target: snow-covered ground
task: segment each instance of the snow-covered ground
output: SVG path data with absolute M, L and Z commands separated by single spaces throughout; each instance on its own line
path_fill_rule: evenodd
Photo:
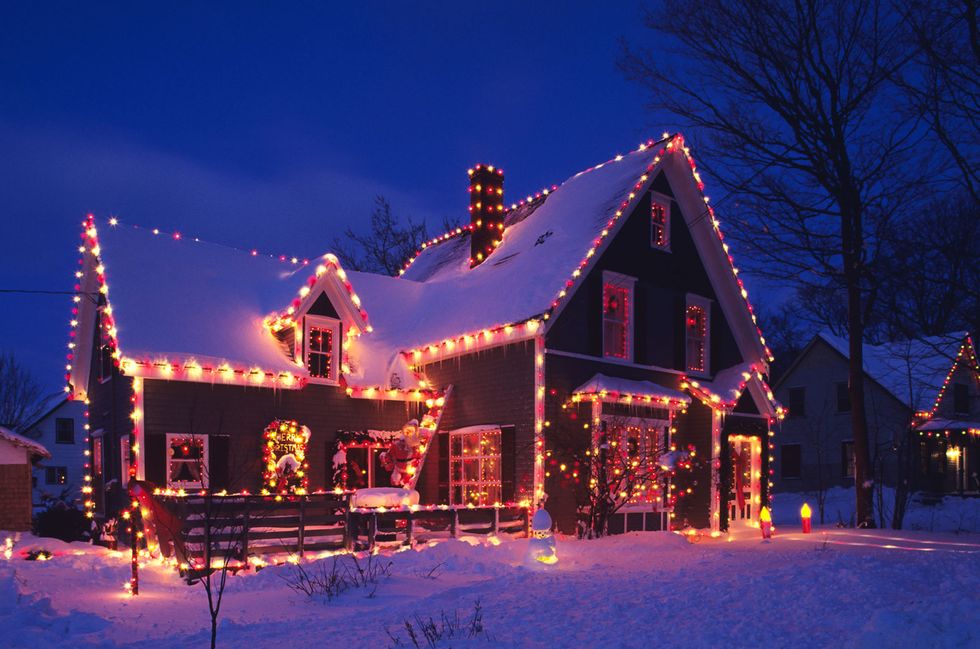
M 924 502 L 918 494 L 910 502 L 903 523 L 903 528 L 908 530 L 980 533 L 980 498 L 948 496 L 938 502 Z M 817 502 L 814 494 L 780 492 L 775 496 L 774 517 L 775 523 L 789 523 L 796 526 L 799 522 L 799 512 L 803 502 L 807 502 L 813 510 L 813 520 L 818 522 Z M 847 524 L 853 521 L 855 506 L 855 494 L 853 489 L 835 488 L 827 491 L 825 498 L 825 524 L 834 525 L 840 520 Z M 894 490 L 885 486 L 883 490 L 882 507 L 889 527 L 894 504 Z M 876 503 L 876 513 L 880 506 Z
M 839 530 L 829 526 L 804 536 L 789 524 L 779 526 L 774 542 L 761 542 L 757 530 L 745 528 L 730 536 L 691 543 L 679 534 L 637 533 L 594 541 L 558 540 L 559 564 L 541 570 L 524 567 L 525 539 L 505 540 L 499 545 L 453 541 L 391 555 L 391 578 L 383 579 L 371 599 L 364 590 L 352 590 L 331 601 L 313 601 L 290 590 L 282 578 L 294 570 L 289 564 L 231 578 L 221 613 L 219 647 L 392 647 L 386 628 L 406 641 L 403 623 L 418 614 L 438 618 L 444 612 L 469 619 L 479 599 L 489 639 L 455 641 L 442 647 L 647 647 L 652 646 L 837 647 L 980 647 L 980 608 L 977 603 L 980 569 L 980 536 L 973 534 Z M 90 546 L 26 537 L 19 541 L 10 560 L 0 559 L 0 645 L 6 647 L 129 646 L 150 647 L 207 647 L 209 620 L 203 588 L 184 585 L 172 571 L 155 565 L 143 568 L 139 597 L 126 596 L 123 587 L 129 576 L 129 556 Z M 51 561 L 24 561 L 21 551 L 40 546 L 55 552 Z

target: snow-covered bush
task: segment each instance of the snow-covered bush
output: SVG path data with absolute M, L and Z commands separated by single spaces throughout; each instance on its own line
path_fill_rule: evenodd
M 68 498 L 68 490 L 64 490 L 59 496 L 54 497 L 46 495 L 42 497 L 43 508 L 34 516 L 33 525 L 33 531 L 36 536 L 43 537 L 52 537 L 68 542 L 86 540 L 90 537 L 88 521 L 83 511 L 77 508 Z

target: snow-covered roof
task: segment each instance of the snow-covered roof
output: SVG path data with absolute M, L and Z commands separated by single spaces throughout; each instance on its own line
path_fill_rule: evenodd
M 466 231 L 423 249 L 401 278 L 342 270 L 333 255 L 323 255 L 330 269 L 310 277 L 311 265 L 122 224 L 86 225 L 87 242 L 93 258 L 83 255 L 98 281 L 84 277 L 81 289 L 106 291 L 125 372 L 127 359 L 169 370 L 167 363 L 191 363 L 191 367 L 234 368 L 244 381 L 260 370 L 289 388 L 308 373 L 291 359 L 285 345 L 270 332 L 270 316 L 277 326 L 290 326 L 326 280 L 343 285 L 342 300 L 361 334 L 348 344 L 349 372 L 343 373 L 348 385 L 388 389 L 396 373 L 402 388 L 417 388 L 419 381 L 406 359 L 420 360 L 421 349 L 464 349 L 471 345 L 515 340 L 533 335 L 573 291 L 619 226 L 630 202 L 647 189 L 659 169 L 689 181 L 677 183 L 678 200 L 701 207 L 704 203 L 699 176 L 680 135 L 652 143 L 576 174 L 557 187 L 507 214 L 500 244 L 482 264 L 470 269 L 469 235 Z M 699 252 L 710 267 L 722 307 L 732 322 L 744 356 L 765 363 L 765 350 L 756 330 L 744 289 L 735 275 L 716 220 L 691 224 Z M 84 366 L 71 370 L 70 380 L 76 386 L 84 382 Z M 692 220 L 700 213 L 686 206 L 684 215 Z
M 931 411 L 962 345 L 968 336 L 967 332 L 954 332 L 942 335 L 878 345 L 864 344 L 863 349 L 865 373 L 901 402 L 916 411 Z M 849 358 L 848 340 L 822 331 L 818 336 L 844 357 Z
M 51 456 L 47 449 L 39 443 L 12 431 L 7 428 L 0 426 L 0 439 L 4 440 L 16 446 L 27 449 L 32 455 L 50 459 Z
M 640 401 L 650 403 L 660 402 L 665 405 L 687 404 L 691 403 L 691 397 L 685 393 L 645 380 L 633 380 L 608 376 L 598 372 L 586 382 L 573 391 L 573 396 L 589 396 L 596 395 L 600 397 L 619 401 L 625 399 L 636 402 Z
M 399 279 L 350 272 L 351 279 L 369 312 L 374 329 L 398 348 L 408 349 L 538 317 L 551 308 L 572 274 L 586 256 L 640 178 L 653 163 L 659 147 L 648 146 L 574 175 L 531 207 L 520 208 L 522 218 L 509 217 L 499 245 L 485 262 L 470 269 L 469 233 L 426 248 Z
M 119 345 L 126 357 L 141 359 L 196 359 L 201 365 L 223 363 L 300 374 L 304 373 L 285 353 L 277 340 L 263 324 L 263 319 L 289 301 L 309 270 L 289 263 L 220 245 L 174 236 L 124 224 L 114 226 L 99 224 L 98 238 Z

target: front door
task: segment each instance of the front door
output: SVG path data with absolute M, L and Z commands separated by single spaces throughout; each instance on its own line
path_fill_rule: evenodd
M 760 488 L 761 472 L 761 443 L 757 437 L 738 435 L 729 437 L 730 466 L 728 504 L 730 521 L 758 521 L 758 512 L 761 502 Z

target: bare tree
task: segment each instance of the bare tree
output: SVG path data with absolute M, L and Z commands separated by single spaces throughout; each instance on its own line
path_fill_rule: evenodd
M 883 275 L 885 286 L 876 319 L 888 339 L 907 339 L 923 336 L 934 336 L 961 330 L 980 331 L 980 269 L 972 243 L 980 239 L 980 205 L 968 193 L 958 192 L 944 197 L 924 209 L 905 216 L 891 237 Z
M 767 0 L 709 0 L 700 3 L 666 0 L 647 16 L 647 24 L 656 34 L 656 51 L 626 46 L 620 65 L 628 76 L 650 89 L 651 107 L 677 117 L 698 134 L 703 167 L 735 198 L 740 221 L 730 231 L 750 253 L 748 267 L 760 276 L 791 283 L 798 288 L 831 287 L 841 292 L 846 304 L 852 427 L 855 447 L 857 519 L 859 525 L 873 525 L 871 463 L 862 378 L 863 344 L 867 315 L 878 297 L 877 269 L 882 235 L 887 232 L 898 205 L 909 206 L 911 188 L 920 186 L 930 169 L 927 155 L 917 148 L 927 136 L 927 127 L 915 117 L 894 109 L 902 95 L 891 81 L 911 59 L 900 18 L 877 2 L 855 3 L 844 0 L 801 0 L 793 4 Z M 919 163 L 907 164 L 914 152 Z
M 54 396 L 46 393 L 28 369 L 19 363 L 12 352 L 2 351 L 0 355 L 0 424 L 16 432 L 23 432 L 43 413 L 46 403 Z
M 980 30 L 978 26 L 978 2 L 974 0 L 899 0 L 898 7 L 904 20 L 908 40 L 916 45 L 912 69 L 897 78 L 899 85 L 906 91 L 910 109 L 927 121 L 932 132 L 950 154 L 962 185 L 975 204 L 980 198 L 980 69 Z
M 665 444 L 666 431 L 647 427 L 646 421 L 624 415 L 604 417 L 594 432 L 581 426 L 580 418 L 553 427 L 549 434 L 553 441 L 549 465 L 564 489 L 573 492 L 578 503 L 579 534 L 587 539 L 607 535 L 610 519 L 625 507 L 636 504 L 648 505 L 647 511 L 668 511 L 673 501 L 670 488 L 671 480 L 677 472 L 691 468 L 691 457 L 687 451 L 672 452 Z
M 407 260 L 413 256 L 428 238 L 425 222 L 416 222 L 409 216 L 403 225 L 399 217 L 394 214 L 388 201 L 381 195 L 375 198 L 375 207 L 370 218 L 370 226 L 367 232 L 358 232 L 349 226 L 344 232 L 345 239 L 334 238 L 333 248 L 345 265 L 354 270 L 395 275 L 401 270 Z

